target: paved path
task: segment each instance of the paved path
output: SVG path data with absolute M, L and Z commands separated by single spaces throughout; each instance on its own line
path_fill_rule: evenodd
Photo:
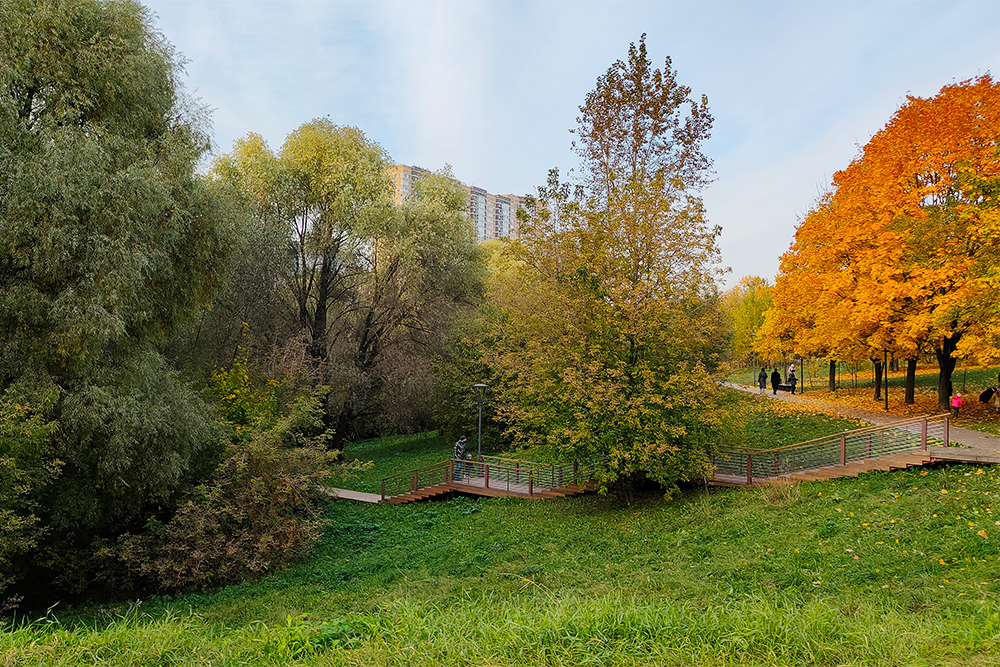
M 846 406 L 805 395 L 792 395 L 786 392 L 780 392 L 776 395 L 769 389 L 762 394 L 772 400 L 778 400 L 790 403 L 809 406 L 829 414 L 859 419 L 877 425 L 887 425 L 905 419 L 881 411 L 867 410 Z M 960 443 L 966 447 L 974 450 L 974 454 L 980 456 L 984 462 L 1000 460 L 1000 437 L 974 430 L 950 425 L 949 430 L 950 440 L 954 443 Z M 722 383 L 726 387 L 752 394 L 759 394 L 759 388 L 729 383 Z
M 381 498 L 379 494 L 368 493 L 350 490 L 334 488 L 327 489 L 333 499 L 348 500 L 352 500 L 356 501 L 376 504 L 380 502 Z

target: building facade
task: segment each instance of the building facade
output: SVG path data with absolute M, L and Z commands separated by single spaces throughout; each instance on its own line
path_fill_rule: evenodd
M 522 205 L 522 198 L 511 194 L 498 195 L 489 193 L 485 189 L 475 186 L 467 186 L 463 185 L 469 193 L 469 215 L 480 242 L 501 238 L 516 238 L 518 234 L 518 225 L 516 214 L 518 207 Z M 401 206 L 412 191 L 417 178 L 430 171 L 416 166 L 397 165 L 388 170 L 395 185 L 394 201 Z

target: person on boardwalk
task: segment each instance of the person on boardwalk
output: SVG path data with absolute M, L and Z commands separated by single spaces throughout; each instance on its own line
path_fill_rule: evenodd
M 777 393 L 778 387 L 781 383 L 781 375 L 775 367 L 770 377 L 773 394 L 776 395 Z
M 757 379 L 760 391 L 761 394 L 765 393 L 766 388 L 768 379 L 766 368 L 762 367 L 759 374 Z
M 789 371 L 787 379 L 787 383 L 791 386 L 791 394 L 794 395 L 797 382 L 797 378 L 795 374 L 795 366 L 791 364 Z
M 466 457 L 466 436 L 462 435 L 454 445 L 454 457 L 456 460 L 454 473 L 456 480 L 461 480 L 463 469 L 463 462 Z
M 960 407 L 966 404 L 962 398 L 960 393 L 956 393 L 951 399 L 952 414 L 954 418 L 958 418 Z

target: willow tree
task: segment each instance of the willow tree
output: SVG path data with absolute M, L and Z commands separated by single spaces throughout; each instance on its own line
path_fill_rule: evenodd
M 280 244 L 287 253 L 287 269 L 272 277 L 280 281 L 279 297 L 286 307 L 285 334 L 304 342 L 315 381 L 330 388 L 323 418 L 334 448 L 341 448 L 348 439 L 385 429 L 412 428 L 430 412 L 432 395 L 429 357 L 439 348 L 451 314 L 477 288 L 475 244 L 467 212 L 467 191 L 446 172 L 428 175 L 419 180 L 413 197 L 402 208 L 393 205 L 388 155 L 358 128 L 339 126 L 326 119 L 315 119 L 293 131 L 276 154 L 256 134 L 237 141 L 231 154 L 219 157 L 212 171 L 219 181 L 234 189 L 262 229 L 281 229 Z
M 211 415 L 167 363 L 158 349 L 211 297 L 228 250 L 229 212 L 208 184 L 195 175 L 195 166 L 210 144 L 197 107 L 182 97 L 177 84 L 178 63 L 169 44 L 156 32 L 145 9 L 133 1 L 72 0 L 10 0 L 0 4 L 0 334 L 0 402 L 19 396 L 40 421 L 53 425 L 44 459 L 61 467 L 60 474 L 33 495 L 46 531 L 46 585 L 58 576 L 67 586 L 90 583 L 99 542 L 155 515 L 212 455 Z M 0 460 L 19 456 L 7 439 L 0 439 Z
M 698 193 L 711 179 L 711 162 L 700 150 L 713 124 L 706 97 L 692 101 L 690 89 L 678 83 L 668 58 L 663 70 L 652 68 L 643 39 L 630 46 L 627 60 L 614 63 L 581 105 L 574 147 L 582 159 L 583 181 L 577 191 L 559 181 L 556 171 L 528 206 L 520 240 L 512 244 L 507 266 L 491 282 L 491 300 L 501 313 L 497 319 L 498 342 L 494 359 L 506 383 L 499 412 L 518 442 L 547 444 L 559 457 L 579 456 L 598 463 L 604 488 L 645 474 L 670 489 L 679 480 L 698 478 L 709 472 L 715 386 L 709 373 L 723 344 L 716 285 L 719 228 L 709 225 Z

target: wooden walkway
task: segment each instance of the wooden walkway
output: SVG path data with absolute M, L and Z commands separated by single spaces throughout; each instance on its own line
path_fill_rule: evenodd
M 511 484 L 509 488 L 489 488 L 484 486 L 484 480 L 480 478 L 444 482 L 406 493 L 386 498 L 383 502 L 391 504 L 403 504 L 431 498 L 453 493 L 458 493 L 477 496 L 498 498 L 503 497 L 515 497 L 533 500 L 540 500 L 563 497 L 585 493 L 594 490 L 594 482 L 590 481 L 586 482 L 581 485 L 573 484 L 558 488 L 534 489 L 530 494 L 527 484 L 515 485 Z
M 488 497 L 515 497 L 536 500 L 564 497 L 593 491 L 596 485 L 585 468 L 576 462 L 550 465 L 495 457 L 484 457 L 477 461 L 446 460 L 440 463 L 391 476 L 381 480 L 381 493 L 367 493 L 342 489 L 327 489 L 331 498 L 378 504 L 403 504 L 456 493 L 461 494 Z
M 853 476 L 873 470 L 888 471 L 942 462 L 982 464 L 1000 464 L 1000 452 L 968 445 L 952 446 L 948 415 L 896 420 L 891 423 L 854 430 L 794 445 L 769 449 L 734 448 L 720 451 L 711 483 L 722 486 L 738 486 L 827 480 Z

